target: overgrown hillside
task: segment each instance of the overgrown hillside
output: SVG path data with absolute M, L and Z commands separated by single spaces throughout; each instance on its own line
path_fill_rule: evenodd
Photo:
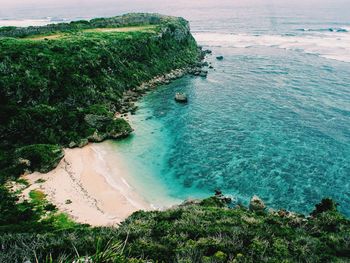
M 229 208 L 226 203 L 221 197 L 215 196 L 200 202 L 190 203 L 165 211 L 137 212 L 130 217 L 118 228 L 90 228 L 85 226 L 73 225 L 61 227 L 50 231 L 40 231 L 42 226 L 36 225 L 36 232 L 19 233 L 13 232 L 0 235 L 0 262 L 22 262 L 26 260 L 42 262 L 86 262 L 223 262 L 339 262 L 349 262 L 350 256 L 350 222 L 336 210 L 336 204 L 329 199 L 325 199 L 316 207 L 311 216 L 307 217 L 282 210 L 271 212 L 267 212 L 262 209 L 248 209 L 242 206 Z
M 25 170 L 48 170 L 53 167 L 46 160 L 62 158 L 61 146 L 81 146 L 90 141 L 100 141 L 107 138 L 117 138 L 126 136 L 133 130 L 124 119 L 116 119 L 113 115 L 121 109 L 123 93 L 128 90 L 134 90 L 143 82 L 178 68 L 188 67 L 198 62 L 200 52 L 189 30 L 188 22 L 183 19 L 152 14 L 130 14 L 119 17 L 94 19 L 90 21 L 83 21 L 39 27 L 18 28 L 12 27 L 0 28 L 0 179 L 0 183 L 9 177 L 16 177 Z M 47 144 L 52 146 L 42 146 Z

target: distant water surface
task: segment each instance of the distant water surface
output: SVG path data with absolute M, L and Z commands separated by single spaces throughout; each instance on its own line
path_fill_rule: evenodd
M 182 16 L 190 20 L 193 33 L 199 43 L 214 52 L 208 59 L 215 68 L 209 71 L 208 78 L 186 77 L 154 91 L 141 100 L 139 112 L 131 118 L 135 132 L 131 138 L 116 143 L 116 152 L 128 166 L 134 179 L 132 185 L 137 188 L 155 205 L 167 205 L 191 197 L 202 197 L 212 193 L 217 188 L 235 197 L 238 202 L 246 203 L 254 193 L 263 198 L 270 207 L 278 208 L 282 207 L 306 213 L 324 196 L 334 197 L 340 204 L 340 209 L 350 217 L 350 13 L 347 1 L 293 1 L 292 5 L 277 1 L 192 1 L 118 1 L 90 1 L 85 5 L 66 4 L 44 5 L 34 10 L 24 6 L 17 8 L 10 6 L 0 9 L 0 26 L 31 20 L 41 20 L 43 24 L 51 21 L 85 19 L 98 16 L 108 16 L 135 11 L 156 12 Z M 189 102 L 186 106 L 175 103 L 173 99 L 175 91 L 185 91 L 189 96 Z M 224 55 L 224 61 L 215 60 L 218 55 Z

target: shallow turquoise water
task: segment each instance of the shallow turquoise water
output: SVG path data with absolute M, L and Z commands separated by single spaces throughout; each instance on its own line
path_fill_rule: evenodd
M 214 47 L 212 56 L 207 59 L 213 63 L 215 69 L 210 71 L 207 79 L 196 77 L 186 77 L 150 93 L 141 101 L 138 113 L 133 117 L 135 132 L 132 138 L 118 143 L 117 152 L 122 151 L 125 159 L 129 159 L 131 169 L 138 179 L 140 188 L 148 183 L 143 192 L 155 203 L 168 199 L 181 199 L 206 196 L 218 188 L 236 197 L 239 202 L 247 203 L 252 195 L 257 194 L 266 201 L 269 206 L 277 208 L 282 207 L 302 212 L 309 212 L 314 204 L 325 196 L 331 196 L 341 204 L 341 209 L 349 215 L 350 209 L 350 185 L 349 181 L 350 169 L 350 64 L 298 52 L 265 47 L 247 49 Z M 185 91 L 189 96 L 189 103 L 185 105 L 175 103 L 173 99 L 175 91 Z M 225 59 L 221 62 L 214 59 L 217 54 L 224 55 Z M 152 191 L 159 184 L 164 191 Z M 141 178 L 147 173 L 146 179 Z

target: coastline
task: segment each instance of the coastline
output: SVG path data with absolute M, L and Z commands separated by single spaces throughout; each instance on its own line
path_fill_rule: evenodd
M 150 203 L 143 199 L 128 182 L 127 176 L 127 171 L 123 170 L 117 169 L 119 160 L 114 156 L 107 155 L 103 148 L 109 147 L 108 141 L 98 144 L 89 144 L 82 148 L 65 149 L 65 156 L 55 169 L 45 174 L 37 172 L 23 176 L 31 185 L 23 191 L 23 197 L 28 198 L 29 192 L 33 190 L 39 190 L 45 193 L 47 200 L 57 206 L 58 210 L 67 214 L 76 222 L 87 224 L 94 226 L 111 226 L 119 224 L 134 212 L 140 210 L 154 210 Z M 111 163 L 115 164 L 114 168 L 110 167 Z M 105 158 L 112 159 L 107 162 Z
M 88 224 L 92 226 L 114 226 L 119 224 L 134 212 L 141 210 L 147 211 L 161 209 L 149 202 L 132 186 L 128 180 L 128 171 L 122 168 L 121 161 L 116 155 L 107 154 L 106 148 L 111 147 L 108 141 L 108 136 L 97 140 L 86 140 L 80 145 L 75 144 L 64 149 L 64 156 L 56 168 L 45 174 L 37 172 L 21 176 L 31 185 L 22 192 L 22 197 L 28 200 L 30 191 L 35 190 L 42 191 L 46 196 L 47 200 L 56 206 L 60 212 L 66 213 L 72 220 L 78 223 Z M 188 74 L 196 76 L 206 77 L 208 71 L 202 68 L 208 66 L 207 62 L 198 61 L 197 65 L 173 70 L 163 75 L 157 76 L 150 80 L 141 84 L 138 88 L 124 92 L 121 111 L 115 113 L 114 118 L 123 118 L 129 122 L 129 114 L 134 114 L 138 107 L 135 105 L 142 96 L 161 85 L 165 85 L 176 79 L 180 78 Z M 206 54 L 210 53 L 210 51 L 201 51 L 203 60 Z M 120 138 L 125 137 L 125 135 L 117 136 L 115 138 Z M 112 163 L 117 165 L 111 166 Z M 108 162 L 105 158 L 109 158 Z
M 202 68 L 207 67 L 211 64 L 203 60 L 207 54 L 211 54 L 211 51 L 207 50 L 201 50 L 201 58 L 196 65 L 191 66 L 182 68 L 174 69 L 169 72 L 165 74 L 156 76 L 150 80 L 143 83 L 135 89 L 124 91 L 121 102 L 121 107 L 120 111 L 115 113 L 115 118 L 122 117 L 127 117 L 129 113 L 134 115 L 138 108 L 135 104 L 139 99 L 149 92 L 155 89 L 161 85 L 166 85 L 175 80 L 183 77 L 190 74 L 194 76 L 207 77 L 208 70 Z

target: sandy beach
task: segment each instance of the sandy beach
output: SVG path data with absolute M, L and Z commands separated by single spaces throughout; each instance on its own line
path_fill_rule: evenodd
M 69 149 L 65 149 L 65 156 L 57 167 L 53 170 L 46 174 L 36 172 L 23 177 L 31 184 L 22 194 L 27 195 L 31 190 L 38 189 L 42 191 L 47 195 L 47 199 L 58 207 L 59 210 L 68 214 L 76 222 L 89 224 L 93 226 L 109 226 L 118 224 L 134 212 L 140 210 L 151 210 L 151 205 L 138 195 L 133 187 L 128 183 L 127 176 L 127 171 L 118 168 L 118 163 L 120 160 L 106 151 L 110 145 L 108 141 L 98 144 L 90 144 L 82 148 Z

